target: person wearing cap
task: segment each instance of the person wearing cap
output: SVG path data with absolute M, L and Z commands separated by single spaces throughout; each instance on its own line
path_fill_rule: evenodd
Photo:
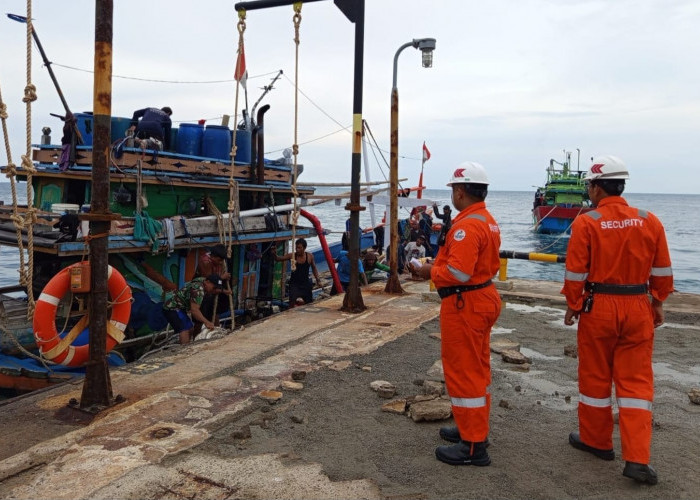
M 196 277 L 207 276 L 211 274 L 216 274 L 220 276 L 224 283 L 222 294 L 231 295 L 230 281 L 231 275 L 228 271 L 226 262 L 227 254 L 226 246 L 219 244 L 211 248 L 201 256 L 198 261 L 195 275 Z M 202 314 L 213 321 L 218 325 L 218 317 L 230 309 L 229 298 L 220 297 L 217 301 L 215 296 L 211 295 L 206 295 L 200 307 Z M 195 321 L 195 337 L 198 332 L 199 328 L 202 325 Z M 216 315 L 214 315 L 214 306 L 216 303 Z
M 160 142 L 161 148 L 166 150 L 170 149 L 170 141 L 172 122 L 170 117 L 172 114 L 172 109 L 167 106 L 159 109 L 151 107 L 140 109 L 134 112 L 132 117 L 131 124 L 128 130 L 134 133 L 134 137 L 143 141 L 154 139 Z
M 172 293 L 170 297 L 166 299 L 163 305 L 163 312 L 170 325 L 179 336 L 180 344 L 188 344 L 192 339 L 193 320 L 200 322 L 210 329 L 216 326 L 202 314 L 200 307 L 205 296 L 220 293 L 223 289 L 224 282 L 218 274 L 212 274 L 206 277 L 198 277 L 189 282 L 182 288 Z
M 663 302 L 673 290 L 673 273 L 664 229 L 659 219 L 650 212 L 629 206 L 622 196 L 629 173 L 624 161 L 614 156 L 602 156 L 594 159 L 586 177 L 589 197 L 596 209 L 579 216 L 574 220 L 567 251 L 566 268 L 562 291 L 567 301 L 564 323 L 571 326 L 578 319 L 579 400 L 578 405 L 579 429 L 569 435 L 569 444 L 604 460 L 614 461 L 612 387 L 614 383 L 619 413 L 619 426 L 623 459 L 626 463 L 622 475 L 652 486 L 658 482 L 657 472 L 649 465 L 652 430 L 652 407 L 654 388 L 652 365 L 654 329 L 664 322 Z
M 500 313 L 501 305 L 500 295 L 490 280 L 499 270 L 500 231 L 498 224 L 487 209 L 484 201 L 488 191 L 488 181 L 484 167 L 474 162 L 465 162 L 456 168 L 448 185 L 452 190 L 452 204 L 458 211 L 433 263 L 427 263 L 412 271 L 424 279 L 432 279 L 441 299 L 440 324 L 442 343 L 441 354 L 447 391 L 450 397 L 456 427 L 442 427 L 439 436 L 455 445 L 439 446 L 435 452 L 437 459 L 448 464 L 487 466 L 491 461 L 486 449 L 488 445 L 491 371 L 490 364 L 490 332 Z
M 437 203 L 433 203 L 433 212 L 437 218 L 441 220 L 443 224 L 449 223 L 451 220 L 451 207 L 448 205 L 444 205 L 443 209 L 443 213 L 441 214 Z

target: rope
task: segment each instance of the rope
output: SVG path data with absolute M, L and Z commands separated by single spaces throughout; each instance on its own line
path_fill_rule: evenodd
M 13 333 L 5 329 L 4 326 L 0 325 L 0 331 L 10 338 L 20 352 L 21 352 L 26 356 L 41 362 L 45 369 L 52 373 L 53 373 L 49 365 L 55 365 L 56 363 L 46 360 L 42 357 L 34 354 L 29 351 L 23 347 Z
M 24 225 L 27 229 L 27 245 L 28 263 L 27 268 L 20 271 L 21 276 L 27 288 L 28 305 L 27 310 L 27 319 L 31 319 L 34 315 L 35 303 L 32 290 L 34 259 L 33 225 L 36 220 L 36 210 L 33 206 L 33 196 L 32 175 L 35 171 L 31 162 L 31 134 L 32 130 L 31 113 L 31 103 L 37 99 L 36 88 L 31 82 L 32 70 L 32 36 L 33 32 L 32 15 L 32 0 L 27 0 L 26 31 L 26 77 L 25 97 L 21 100 L 25 101 L 26 116 L 26 153 L 22 158 L 22 166 L 27 169 L 26 177 L 27 201 L 28 210 L 25 216 L 25 221 Z M 21 253 L 23 251 L 20 237 L 18 244 Z
M 234 165 L 237 148 L 236 143 L 237 126 L 234 121 L 234 127 L 232 140 L 231 161 L 231 166 L 229 180 L 229 194 L 228 207 L 229 219 L 227 228 L 228 236 L 226 243 L 227 253 L 227 257 L 231 259 L 232 253 L 233 227 L 233 214 L 238 212 L 237 202 L 238 190 L 237 182 L 234 178 Z M 238 68 L 238 59 L 244 55 L 244 34 L 246 27 L 245 21 L 246 15 L 245 9 L 238 12 L 239 20 L 237 24 L 237 28 L 239 35 L 235 72 Z M 235 101 L 234 116 L 238 118 L 238 110 L 240 86 L 240 80 L 237 80 L 235 96 Z
M 205 203 L 210 213 L 211 213 L 216 217 L 217 221 L 217 225 L 219 237 L 219 241 L 224 244 L 225 238 L 225 230 L 223 222 L 223 217 L 219 209 L 215 205 L 209 196 L 205 196 Z
M 292 187 L 293 201 L 294 207 L 292 213 L 292 238 L 293 254 L 295 249 L 296 231 L 299 215 L 297 181 L 299 144 L 298 143 L 298 109 L 299 93 L 298 86 L 299 64 L 299 43 L 300 45 L 299 31 L 301 20 L 301 14 L 302 2 L 296 2 L 293 6 L 294 13 L 293 20 L 295 34 L 294 38 L 295 48 L 295 78 L 294 85 L 295 89 L 294 120 L 294 143 L 292 147 L 293 157 L 294 155 L 292 176 L 293 176 Z M 292 271 L 296 271 L 296 258 L 291 258 L 291 267 Z

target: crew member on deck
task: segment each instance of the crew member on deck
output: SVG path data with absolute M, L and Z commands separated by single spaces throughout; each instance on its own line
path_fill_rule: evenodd
M 160 109 L 151 107 L 142 109 L 135 111 L 132 117 L 131 124 L 128 130 L 135 131 L 134 137 L 143 141 L 154 139 L 161 143 L 161 147 L 151 149 L 163 149 L 168 150 L 170 147 L 170 141 L 172 122 L 170 117 L 172 114 L 172 109 L 166 106 Z

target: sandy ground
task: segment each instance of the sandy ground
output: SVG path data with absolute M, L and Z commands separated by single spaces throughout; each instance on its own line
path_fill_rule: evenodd
M 657 486 L 640 485 L 620 475 L 623 467 L 617 425 L 615 431 L 616 461 L 606 462 L 568 446 L 568 433 L 577 429 L 577 359 L 563 355 L 565 346 L 575 344 L 575 327 L 564 327 L 562 307 L 507 303 L 493 333 L 492 342 L 506 338 L 521 343 L 521 351 L 533 360 L 527 373 L 503 362 L 498 354 L 492 355 L 491 467 L 454 467 L 436 461 L 433 448 L 444 443 L 438 436 L 439 427 L 453 421 L 415 423 L 409 417 L 380 411 L 386 401 L 369 388 L 372 381 L 382 379 L 397 385 L 399 398 L 422 393 L 426 372 L 440 356 L 440 341 L 430 336 L 440 330 L 436 319 L 367 355 L 350 357 L 351 366 L 340 371 L 324 368 L 308 373 L 302 390 L 284 403 L 271 406 L 261 402 L 247 416 L 218 430 L 209 440 L 191 452 L 203 455 L 243 457 L 267 453 L 280 454 L 288 465 L 318 463 L 331 481 L 370 480 L 376 484 L 380 498 L 635 498 L 700 498 L 700 406 L 690 404 L 687 391 L 700 385 L 700 330 L 693 315 L 668 314 L 666 325 L 657 330 L 655 348 L 656 395 L 652 461 L 661 479 Z M 246 425 L 250 428 L 250 437 L 245 437 Z M 360 369 L 369 365 L 371 372 Z M 346 497 L 356 496 L 348 490 Z

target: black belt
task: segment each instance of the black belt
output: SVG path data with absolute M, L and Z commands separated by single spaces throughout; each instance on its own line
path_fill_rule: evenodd
M 648 289 L 646 284 L 635 284 L 631 285 L 627 284 L 611 284 L 590 282 L 586 282 L 585 286 L 585 290 L 594 293 L 618 295 L 641 295 L 646 294 Z
M 445 298 L 458 293 L 471 291 L 479 289 L 484 288 L 492 284 L 492 280 L 489 280 L 483 283 L 474 285 L 465 285 L 446 287 L 439 288 L 437 291 L 441 299 Z

